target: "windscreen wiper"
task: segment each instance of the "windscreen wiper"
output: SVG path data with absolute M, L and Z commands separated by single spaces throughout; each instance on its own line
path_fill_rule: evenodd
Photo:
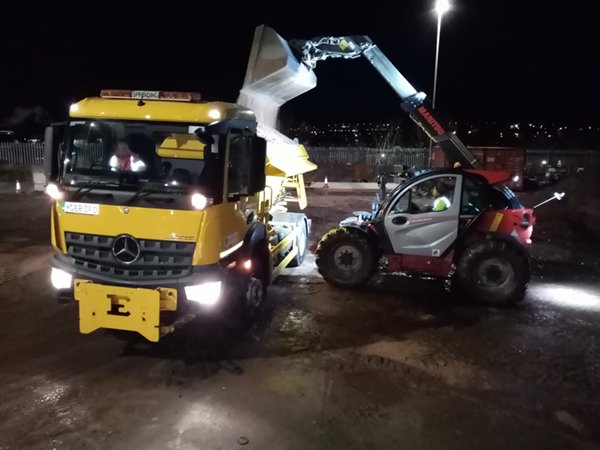
M 85 195 L 95 189 L 102 188 L 120 188 L 121 186 L 120 184 L 113 181 L 101 180 L 89 180 L 91 181 L 80 182 L 70 185 L 65 186 L 71 186 L 79 188 L 74 192 L 73 197 L 78 197 L 82 192 L 85 188 L 87 191 L 82 193 Z
M 185 192 L 183 188 L 177 187 L 165 186 L 162 184 L 157 183 L 152 185 L 143 185 L 138 192 L 137 192 L 127 200 L 126 204 L 131 205 L 137 200 L 141 198 L 145 198 L 152 195 L 157 194 L 182 194 Z M 174 198 L 170 197 L 165 198 L 158 198 L 154 199 L 166 202 L 172 202 Z

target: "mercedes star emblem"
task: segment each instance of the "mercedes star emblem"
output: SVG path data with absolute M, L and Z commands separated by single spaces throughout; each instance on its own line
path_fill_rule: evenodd
M 127 235 L 121 235 L 115 238 L 112 248 L 112 253 L 115 259 L 121 263 L 129 265 L 135 262 L 139 257 L 141 253 L 141 250 L 139 242 L 131 236 Z

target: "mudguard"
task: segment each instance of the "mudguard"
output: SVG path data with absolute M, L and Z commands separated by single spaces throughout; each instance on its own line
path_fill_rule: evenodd
M 462 240 L 460 247 L 463 248 L 473 242 L 485 239 L 502 241 L 514 247 L 522 257 L 529 259 L 530 253 L 528 249 L 519 242 L 520 241 L 510 234 L 502 232 L 486 232 L 474 231 Z M 460 251 L 455 254 L 458 256 Z
M 265 251 L 268 240 L 268 233 L 265 225 L 260 222 L 255 222 L 249 228 L 244 239 L 242 247 L 240 250 L 240 254 L 242 258 L 249 257 L 257 250 L 261 251 Z

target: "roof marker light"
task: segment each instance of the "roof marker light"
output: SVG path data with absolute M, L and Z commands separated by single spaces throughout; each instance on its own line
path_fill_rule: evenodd
M 102 90 L 100 94 L 101 98 L 125 99 L 152 100 L 162 100 L 188 102 L 199 102 L 201 98 L 200 94 L 196 92 L 159 91 L 132 90 L 105 89 L 107 90 Z

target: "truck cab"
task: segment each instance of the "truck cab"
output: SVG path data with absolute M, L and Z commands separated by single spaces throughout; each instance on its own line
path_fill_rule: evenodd
M 72 105 L 62 140 L 54 129 L 46 132 L 46 175 L 51 182 L 46 190 L 52 198 L 51 242 L 55 252 L 52 262 L 52 283 L 63 297 L 73 297 L 79 304 L 80 332 L 87 333 L 104 328 L 136 332 L 153 342 L 196 316 L 204 314 L 246 314 L 258 307 L 272 278 L 304 253 L 296 244 L 306 242 L 308 222 L 302 213 L 291 214 L 281 208 L 274 194 L 290 180 L 286 173 L 268 177 L 267 141 L 256 134 L 256 117 L 250 109 L 231 103 L 201 101 L 196 93 L 106 90 L 98 97 L 88 98 Z

